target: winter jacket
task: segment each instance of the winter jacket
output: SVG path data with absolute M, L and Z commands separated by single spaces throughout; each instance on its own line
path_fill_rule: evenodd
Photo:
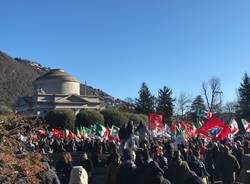
M 229 154 L 222 154 L 222 155 L 218 157 L 217 164 L 218 162 L 218 168 L 222 178 L 222 181 L 225 183 L 231 183 L 235 180 L 235 176 L 234 173 L 239 171 L 240 167 L 240 166 L 237 160 L 233 155 Z
M 108 166 L 106 176 L 106 182 L 104 183 L 109 184 L 116 184 L 117 180 L 118 166 L 113 163 L 112 163 Z
M 242 159 L 242 163 L 243 167 L 240 174 L 240 182 L 248 184 L 249 182 L 250 184 L 250 172 L 249 174 L 250 168 L 250 154 L 246 155 L 243 155 Z
M 204 178 L 208 176 L 209 176 L 209 175 L 205 167 L 204 163 L 200 160 L 196 158 L 192 158 L 190 162 L 188 164 L 191 170 L 195 172 L 197 176 L 202 177 L 200 178 Z
M 137 179 L 136 172 L 136 166 L 133 161 L 129 160 L 128 160 L 126 161 L 125 161 L 119 166 L 117 174 L 117 184 L 136 184 Z
M 172 161 L 169 166 L 168 173 L 169 178 L 168 179 L 172 182 L 170 183 L 177 184 L 183 184 L 187 177 L 190 172 L 190 169 L 187 162 L 186 161 L 178 160 L 172 160 Z

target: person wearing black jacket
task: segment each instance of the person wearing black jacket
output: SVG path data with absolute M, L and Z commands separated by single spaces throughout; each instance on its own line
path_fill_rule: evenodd
M 83 155 L 83 159 L 81 163 L 81 166 L 85 169 L 88 174 L 88 180 L 90 181 L 92 178 L 92 172 L 94 168 L 92 160 L 88 158 L 88 156 L 86 152 L 84 152 Z
M 204 164 L 200 159 L 200 155 L 198 151 L 194 151 L 188 164 L 191 170 L 195 172 L 197 176 L 203 179 L 204 180 L 206 180 L 209 175 Z
M 128 149 L 125 149 L 123 153 L 123 161 L 121 165 L 119 167 L 117 173 L 117 184 L 137 184 L 136 167 L 136 166 L 134 162 L 135 158 L 135 154 L 132 150 Z

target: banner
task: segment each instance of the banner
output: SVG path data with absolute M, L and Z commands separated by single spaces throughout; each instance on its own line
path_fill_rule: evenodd
M 206 121 L 201 128 L 197 129 L 197 130 L 198 135 L 199 133 L 208 137 L 212 138 L 214 140 L 224 140 L 230 133 L 230 128 L 222 122 L 222 121 L 215 117 L 212 117 Z
M 149 114 L 149 128 L 151 129 L 155 129 L 160 128 L 162 129 L 164 127 L 163 122 L 163 117 L 162 115 L 154 114 Z

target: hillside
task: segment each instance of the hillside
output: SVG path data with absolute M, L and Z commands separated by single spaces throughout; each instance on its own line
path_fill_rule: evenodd
M 51 68 L 44 67 L 40 64 L 26 60 L 18 58 L 13 58 L 9 56 L 5 53 L 0 51 L 0 105 L 5 105 L 10 108 L 15 109 L 15 105 L 18 97 L 21 96 L 28 96 L 32 94 L 32 82 L 38 77 L 43 74 L 47 72 Z M 118 107 L 126 105 L 127 103 L 121 100 L 112 97 L 106 93 L 99 89 L 96 89 L 90 86 L 86 86 L 86 95 L 96 95 L 104 98 L 106 106 Z M 81 84 L 80 90 L 81 94 L 85 94 L 85 85 Z

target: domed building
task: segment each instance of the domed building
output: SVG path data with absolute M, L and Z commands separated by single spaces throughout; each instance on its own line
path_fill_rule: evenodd
M 34 93 L 57 94 L 66 94 L 70 95 L 71 94 L 80 95 L 80 82 L 73 77 L 68 74 L 63 70 L 59 69 L 54 69 L 52 70 L 51 70 L 47 73 L 36 79 L 33 86 L 34 90 L 33 88 Z
M 67 73 L 63 70 L 59 69 L 54 69 L 41 76 L 36 79 L 33 84 L 33 96 L 27 97 L 22 97 L 18 99 L 17 113 L 22 114 L 29 115 L 33 115 L 44 116 L 50 111 L 54 109 L 71 109 L 77 114 L 80 110 L 85 109 L 91 109 L 100 110 L 104 108 L 103 101 L 99 96 L 81 95 L 80 92 L 80 82 L 76 79 Z

